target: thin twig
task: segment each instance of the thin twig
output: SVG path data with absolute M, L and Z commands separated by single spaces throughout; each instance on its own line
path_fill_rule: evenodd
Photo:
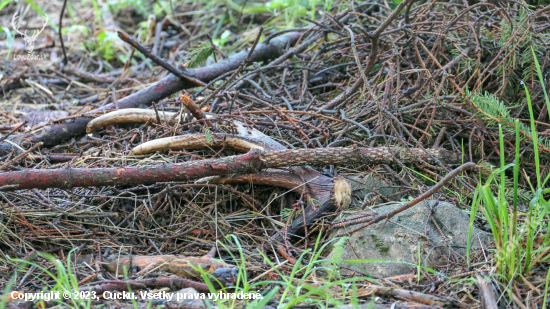
M 65 48 L 63 38 L 62 31 L 63 27 L 62 25 L 63 17 L 66 6 L 67 0 L 64 0 L 60 14 L 59 21 L 59 36 L 62 49 L 63 53 L 63 63 L 65 66 L 68 62 Z
M 173 74 L 181 78 L 189 81 L 197 85 L 203 87 L 207 85 L 203 82 L 187 75 L 182 72 L 161 58 L 155 55 L 148 50 L 142 45 L 130 37 L 125 33 L 121 31 L 116 31 L 120 39 L 129 44 L 133 47 L 139 51 L 145 56 L 164 68 Z
M 2 142 L 15 132 L 28 123 L 28 121 L 24 121 L 24 122 L 20 124 L 14 128 L 9 132 L 0 138 L 0 143 Z
M 228 84 L 241 72 L 243 68 L 247 66 L 250 59 L 258 43 L 260 38 L 263 31 L 263 27 L 260 27 L 258 33 L 258 34 L 254 41 L 252 46 L 243 62 L 223 84 L 215 90 L 207 97 L 203 100 L 202 101 L 201 103 L 210 101 L 215 95 Z
M 7 162 L 0 167 L 0 170 L 3 170 L 7 168 L 12 164 L 18 161 L 24 157 L 26 157 L 29 153 L 33 151 L 37 148 L 43 145 L 43 143 L 41 142 L 39 142 L 27 150 L 22 153 L 11 160 Z
M 451 171 L 450 173 L 443 178 L 435 185 L 424 193 L 415 199 L 409 202 L 405 203 L 405 205 L 385 215 L 379 216 L 371 220 L 367 218 L 358 220 L 352 222 L 348 221 L 344 224 L 337 223 L 332 225 L 330 229 L 338 228 L 344 226 L 367 222 L 349 232 L 347 232 L 342 235 L 338 235 L 337 237 L 354 234 L 353 233 L 373 224 L 377 223 L 383 220 L 387 221 L 394 216 L 399 213 L 413 206 L 426 199 L 432 195 L 459 174 L 463 171 L 474 167 L 476 163 L 468 162 Z

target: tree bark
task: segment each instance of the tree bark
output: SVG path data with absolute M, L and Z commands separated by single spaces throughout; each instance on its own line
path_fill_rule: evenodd
M 405 163 L 434 162 L 438 160 L 446 162 L 456 162 L 460 158 L 456 154 L 443 150 L 424 149 L 414 148 L 408 150 L 400 148 L 378 147 L 370 148 L 348 147 L 346 148 L 337 147 L 331 148 L 268 151 L 264 152 L 254 149 L 245 154 L 217 159 L 211 159 L 181 163 L 152 166 L 105 168 L 89 168 L 29 169 L 21 171 L 0 173 L 0 185 L 2 190 L 86 187 L 91 186 L 134 185 L 173 181 L 188 181 L 210 176 L 214 176 L 234 174 L 255 174 L 266 168 L 313 165 L 366 163 L 371 164 L 389 164 L 399 161 Z

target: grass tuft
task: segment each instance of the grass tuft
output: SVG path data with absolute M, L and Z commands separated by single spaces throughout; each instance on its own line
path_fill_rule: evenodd
M 549 177 L 542 182 L 539 155 L 539 145 L 531 99 L 528 88 L 522 83 L 525 89 L 530 118 L 530 138 L 533 142 L 534 156 L 534 163 L 536 171 L 536 186 L 531 185 L 530 199 L 528 203 L 526 212 L 518 209 L 520 199 L 519 195 L 520 157 L 520 129 L 519 120 L 515 120 L 514 126 L 515 130 L 515 159 L 513 163 L 506 164 L 504 145 L 504 135 L 502 125 L 499 123 L 500 157 L 500 168 L 496 169 L 488 178 L 484 184 L 479 184 L 474 195 L 470 225 L 469 237 L 471 237 L 471 230 L 473 219 L 478 208 L 481 210 L 491 229 L 495 241 L 496 251 L 495 255 L 497 264 L 496 273 L 506 282 L 511 282 L 519 274 L 528 275 L 535 265 L 542 260 L 547 260 L 546 254 L 550 247 L 549 236 L 547 232 L 550 207 L 550 201 L 544 197 L 544 193 L 550 192 L 549 188 L 543 189 Z M 505 172 L 513 166 L 513 190 L 511 199 L 507 190 Z M 543 90 L 548 104 L 548 94 Z M 541 77 L 541 82 L 544 89 L 544 84 Z M 500 182 L 496 179 L 500 176 Z

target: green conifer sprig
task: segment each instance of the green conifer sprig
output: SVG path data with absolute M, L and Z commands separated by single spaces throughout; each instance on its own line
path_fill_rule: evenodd
M 210 42 L 204 42 L 197 47 L 190 50 L 190 59 L 188 63 L 187 67 L 191 68 L 195 68 L 200 66 L 206 62 L 206 61 L 215 51 Z
M 481 94 L 479 93 L 472 93 L 466 89 L 466 93 L 470 98 L 471 102 L 476 106 L 478 114 L 482 116 L 487 122 L 487 126 L 494 126 L 502 123 L 505 134 L 512 136 L 515 134 L 515 118 L 512 117 L 508 108 L 504 102 L 500 100 L 496 95 L 488 93 Z M 521 134 L 526 142 L 532 142 L 532 133 L 529 126 L 519 121 L 519 129 Z M 542 150 L 550 152 L 550 142 L 546 139 L 539 137 L 538 140 L 539 144 L 542 148 Z

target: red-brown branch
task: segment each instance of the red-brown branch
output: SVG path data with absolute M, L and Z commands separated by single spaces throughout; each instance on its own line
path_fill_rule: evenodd
M 456 162 L 459 158 L 456 154 L 443 150 L 421 149 L 416 148 L 408 149 L 383 147 L 369 148 L 350 147 L 346 148 L 328 148 L 289 150 L 262 152 L 258 150 L 252 150 L 246 154 L 216 159 L 211 159 L 181 163 L 150 166 L 107 168 L 72 168 L 50 169 L 29 169 L 21 171 L 0 173 L 0 190 L 86 187 L 92 186 L 134 185 L 174 181 L 188 181 L 210 176 L 257 173 L 266 168 L 286 167 L 291 166 L 364 163 L 371 164 L 389 164 L 397 161 L 405 163 L 432 162 L 436 160 L 447 162 Z

